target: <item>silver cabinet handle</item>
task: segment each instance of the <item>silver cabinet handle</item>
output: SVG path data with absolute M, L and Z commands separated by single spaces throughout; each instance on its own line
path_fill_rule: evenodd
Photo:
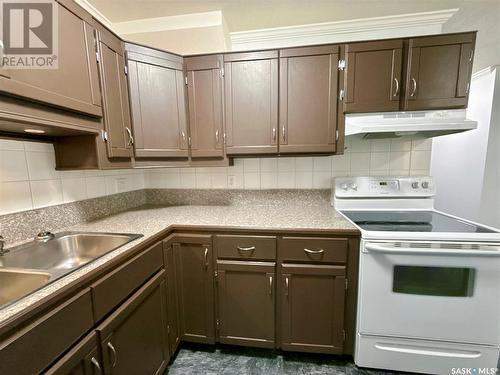
M 272 132 L 272 140 L 275 141 L 276 141 L 276 128 L 273 127 Z
M 306 253 L 313 254 L 319 254 L 324 252 L 324 249 L 310 250 L 312 249 L 304 248 L 304 250 Z
M 271 274 L 269 277 L 269 295 L 272 295 L 272 289 L 273 281 L 273 277 Z
M 132 135 L 131 129 L 129 127 L 125 127 L 126 130 L 128 134 L 129 138 L 128 145 L 131 146 L 134 144 L 134 139 Z
M 184 131 L 182 131 L 181 134 L 182 138 L 184 143 L 186 143 L 186 135 Z
M 208 247 L 206 247 L 204 253 L 205 264 L 205 268 L 208 268 L 209 264 L 208 259 Z
M 240 251 L 251 251 L 255 250 L 255 246 L 247 247 L 243 247 L 237 246 L 237 249 Z
M 286 131 L 285 126 L 283 126 L 282 131 L 282 140 L 285 141 L 286 137 Z
M 99 373 L 102 373 L 102 371 L 99 363 L 95 357 L 92 357 L 91 360 L 90 359 L 92 365 L 96 368 Z
M 219 130 L 217 129 L 215 133 L 216 142 L 218 145 L 219 141 Z
M 285 278 L 285 296 L 289 296 L 289 278 L 287 275 Z
M 117 355 L 116 350 L 111 342 L 109 342 L 108 341 L 107 346 L 111 351 L 113 355 L 113 361 L 111 365 L 113 369 L 116 366 L 117 362 Z
M 474 50 L 471 50 L 469 56 L 469 62 L 471 62 L 473 58 L 474 52 Z
M 395 90 L 395 91 L 393 95 L 394 97 L 398 96 L 399 92 L 399 80 L 395 77 L 394 76 Z
M 412 88 L 412 92 L 411 90 L 410 96 L 412 97 L 416 94 L 417 88 L 417 82 L 415 78 L 411 78 Z

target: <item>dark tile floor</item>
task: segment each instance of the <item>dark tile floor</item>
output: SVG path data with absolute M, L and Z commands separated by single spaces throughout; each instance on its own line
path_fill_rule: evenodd
M 338 356 L 305 354 L 299 353 L 290 353 L 261 349 L 253 349 L 229 346 L 219 346 L 215 347 L 192 345 L 183 345 L 178 352 L 174 360 L 165 373 L 169 375 L 277 375 L 287 374 L 314 375 L 384 375 L 403 374 L 398 372 L 379 371 L 357 368 L 351 359 Z

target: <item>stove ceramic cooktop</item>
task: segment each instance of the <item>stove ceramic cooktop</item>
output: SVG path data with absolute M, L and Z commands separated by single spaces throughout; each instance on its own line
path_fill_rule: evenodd
M 464 221 L 433 211 L 341 211 L 345 215 L 363 230 L 372 231 L 418 232 L 436 232 L 459 233 L 497 233 L 493 230 Z

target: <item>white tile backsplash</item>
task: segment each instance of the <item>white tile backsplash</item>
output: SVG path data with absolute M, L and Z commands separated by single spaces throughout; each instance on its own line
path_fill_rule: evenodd
M 49 143 L 21 141 L 6 139 L 0 139 L 0 215 L 58 204 L 103 196 L 117 192 L 142 189 L 146 186 L 144 171 L 131 169 L 103 171 L 98 170 L 76 171 L 55 171 L 55 157 L 53 145 Z M 162 179 L 166 180 L 165 174 L 163 170 L 159 174 Z M 148 180 L 148 185 L 152 182 Z
M 346 137 L 346 149 L 344 155 L 313 157 L 236 158 L 233 166 L 225 167 L 179 168 L 165 168 L 145 170 L 120 170 L 56 171 L 53 146 L 49 143 L 31 142 L 0 139 L 0 214 L 9 213 L 73 201 L 103 196 L 120 192 L 145 188 L 258 189 L 275 189 L 279 188 L 296 189 L 328 189 L 331 185 L 331 178 L 338 176 L 375 175 L 429 175 L 432 144 L 432 140 L 405 138 L 386 140 L 368 140 L 357 137 Z
M 432 144 L 431 140 L 406 138 L 368 140 L 357 137 L 347 137 L 345 154 L 336 156 L 322 156 L 251 158 L 240 158 L 234 159 L 234 165 L 228 167 L 182 168 L 179 176 L 178 168 L 166 168 L 146 171 L 145 186 L 150 188 L 161 187 L 174 188 L 251 189 L 276 189 L 280 188 L 295 189 L 328 189 L 331 185 L 331 178 L 339 176 L 384 175 L 392 175 L 405 176 L 416 174 L 429 174 L 429 167 Z M 166 183 L 160 178 L 158 173 L 165 177 Z M 197 177 L 186 177 L 191 174 Z M 211 181 L 207 178 L 211 174 Z

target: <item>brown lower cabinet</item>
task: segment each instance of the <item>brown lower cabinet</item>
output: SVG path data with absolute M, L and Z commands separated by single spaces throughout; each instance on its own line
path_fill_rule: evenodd
M 83 339 L 61 359 L 46 372 L 46 375 L 95 375 L 102 374 L 102 362 L 97 334 L 93 332 Z
M 217 260 L 218 312 L 217 326 L 218 330 L 218 342 L 228 344 L 234 344 L 268 348 L 275 348 L 275 262 L 235 261 Z
M 61 374 L 163 374 L 180 341 L 210 344 L 221 343 L 296 351 L 335 354 L 352 354 L 354 326 L 359 239 L 356 233 L 316 236 L 253 234 L 219 234 L 173 233 L 162 242 L 157 242 L 118 263 L 96 279 L 90 279 L 69 297 L 55 306 L 49 306 L 31 320 L 18 323 L 0 336 L 0 374 L 31 374 L 36 373 Z M 347 274 L 351 282 L 347 290 Z
M 284 350 L 307 352 L 339 354 L 343 354 L 344 332 L 344 309 L 346 288 L 345 275 L 345 266 L 302 264 L 284 264 L 280 264 L 280 277 L 279 288 L 280 310 L 278 317 L 280 321 L 280 347 Z
M 214 303 L 214 278 L 212 244 L 211 235 L 190 235 L 183 238 L 173 244 L 176 271 L 178 294 L 178 303 L 181 340 L 189 342 L 215 344 Z

